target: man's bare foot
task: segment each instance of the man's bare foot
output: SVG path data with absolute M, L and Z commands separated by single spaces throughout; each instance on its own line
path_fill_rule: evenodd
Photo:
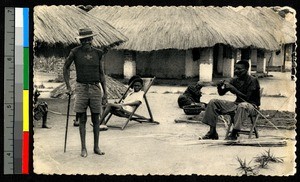
M 87 150 L 86 149 L 82 149 L 81 152 L 81 157 L 87 157 Z
M 42 128 L 50 129 L 52 128 L 46 125 L 43 125 Z
M 94 153 L 100 155 L 104 155 L 106 153 L 102 152 L 101 151 L 99 148 L 95 148 L 94 151 Z

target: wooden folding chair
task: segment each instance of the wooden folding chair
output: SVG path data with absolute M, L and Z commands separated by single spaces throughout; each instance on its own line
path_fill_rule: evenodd
M 122 127 L 119 127 L 120 128 L 123 130 L 131 120 L 136 121 L 140 123 L 144 122 L 149 123 L 155 124 L 159 124 L 159 122 L 155 121 L 154 120 L 150 107 L 148 100 L 146 96 L 146 95 L 148 91 L 152 85 L 155 79 L 155 77 L 151 78 L 141 78 L 143 79 L 144 85 L 142 89 L 144 92 L 143 98 L 144 98 L 149 116 L 148 118 L 137 114 L 135 113 L 137 109 L 138 109 L 140 105 L 136 106 L 132 112 L 123 111 L 123 113 L 110 113 L 107 118 L 105 122 L 106 123 L 108 122 L 112 115 L 115 115 L 121 117 L 127 118 L 126 122 L 125 123 Z M 132 85 L 129 85 L 126 91 L 118 102 L 119 103 L 121 103 L 125 98 L 130 89 L 130 86 Z M 117 127 L 119 126 L 109 126 L 112 127 Z
M 256 125 L 257 122 L 259 117 L 259 113 L 257 112 L 253 113 L 255 114 L 251 114 L 247 117 L 249 117 L 251 122 L 251 126 L 250 130 L 241 130 L 237 133 L 240 134 L 248 134 L 248 138 L 252 138 L 252 134 L 254 133 L 257 139 L 258 137 L 259 139 L 259 135 L 257 130 Z M 225 136 L 225 138 L 226 140 L 231 132 L 232 124 L 233 126 L 235 112 L 233 111 L 228 113 L 222 113 L 224 114 L 220 115 L 220 119 L 227 123 L 229 123 L 227 129 Z M 229 115 L 230 117 L 230 121 L 227 121 L 225 117 L 222 115 Z M 260 99 L 261 97 L 263 92 L 263 88 L 261 88 L 260 91 Z M 259 107 L 256 109 L 259 110 Z

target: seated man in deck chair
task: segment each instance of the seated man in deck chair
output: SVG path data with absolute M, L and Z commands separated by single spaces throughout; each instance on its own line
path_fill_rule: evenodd
M 133 112 L 134 108 L 138 106 L 142 103 L 144 93 L 145 92 L 141 90 L 143 86 L 143 81 L 141 77 L 137 76 L 133 76 L 129 81 L 129 85 L 133 90 L 133 91 L 129 93 L 121 103 L 109 103 L 107 104 L 103 113 L 100 119 L 100 123 L 101 123 L 100 127 L 100 131 L 107 130 L 107 128 L 106 123 L 103 123 L 104 120 L 106 116 L 110 113 L 123 117 L 125 116 L 129 116 L 130 113 Z

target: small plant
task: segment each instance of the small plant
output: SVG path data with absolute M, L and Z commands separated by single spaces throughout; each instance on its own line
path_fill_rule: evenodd
M 239 163 L 240 167 L 236 169 L 240 171 L 240 173 L 243 173 L 241 174 L 247 176 L 252 175 L 257 175 L 258 173 L 257 168 L 256 170 L 255 166 L 250 166 L 251 160 L 247 165 L 246 159 L 244 159 L 244 162 L 241 158 L 237 157 L 237 159 Z
M 255 162 L 259 162 L 259 163 L 258 167 L 263 168 L 267 168 L 269 162 L 270 161 L 265 159 L 267 158 L 262 158 L 262 159 Z
M 266 168 L 269 162 L 278 163 L 283 163 L 284 159 L 283 161 L 282 157 L 278 157 L 274 156 L 275 155 L 271 153 L 270 149 L 266 151 L 259 156 L 257 157 L 255 157 L 255 162 L 258 162 L 259 163 L 259 167 L 264 168 Z
M 246 176 L 253 175 L 257 175 L 260 168 L 267 168 L 269 163 L 283 163 L 284 159 L 283 161 L 282 157 L 278 157 L 274 156 L 275 155 L 271 153 L 270 149 L 266 151 L 259 156 L 258 157 L 254 157 L 255 161 L 259 163 L 258 165 L 250 166 L 251 160 L 247 165 L 245 158 L 243 162 L 238 156 L 237 159 L 238 160 L 240 167 L 236 169 L 239 170 L 241 174 Z

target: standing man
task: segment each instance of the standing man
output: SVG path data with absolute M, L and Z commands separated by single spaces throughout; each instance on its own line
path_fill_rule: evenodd
M 220 96 L 225 95 L 229 91 L 234 94 L 235 94 L 237 98 L 234 102 L 224 100 L 214 99 L 210 100 L 207 106 L 202 122 L 209 125 L 210 129 L 208 133 L 203 137 L 198 138 L 201 139 L 209 139 L 218 140 L 218 134 L 216 130 L 216 124 L 218 119 L 218 115 L 229 112 L 235 112 L 234 121 L 234 125 L 233 130 L 230 135 L 228 139 L 231 140 L 237 140 L 237 135 L 242 126 L 242 122 L 247 119 L 248 115 L 254 113 L 256 107 L 260 106 L 260 87 L 258 79 L 248 74 L 249 64 L 247 60 L 243 60 L 236 63 L 234 71 L 236 77 L 232 78 L 229 82 L 221 81 L 217 86 L 218 92 Z
M 74 110 L 79 120 L 79 129 L 81 141 L 81 157 L 87 157 L 86 140 L 86 130 L 87 115 L 86 111 L 89 106 L 91 113 L 91 119 L 93 124 L 94 144 L 94 153 L 100 155 L 104 155 L 104 152 L 101 152 L 99 145 L 99 118 L 101 111 L 101 104 L 107 104 L 107 96 L 106 83 L 105 76 L 103 68 L 103 61 L 101 61 L 102 56 L 107 52 L 107 50 L 103 51 L 104 50 L 97 49 L 91 46 L 94 34 L 90 28 L 79 29 L 79 36 L 77 37 L 80 41 L 81 45 L 72 49 L 69 54 L 64 65 L 63 72 L 65 82 L 68 90 L 68 94 L 72 94 L 72 89 L 69 82 L 70 76 L 70 66 L 74 60 L 76 71 L 76 81 L 75 94 L 76 94 L 74 106 Z M 103 90 L 103 95 L 102 97 L 101 86 Z

